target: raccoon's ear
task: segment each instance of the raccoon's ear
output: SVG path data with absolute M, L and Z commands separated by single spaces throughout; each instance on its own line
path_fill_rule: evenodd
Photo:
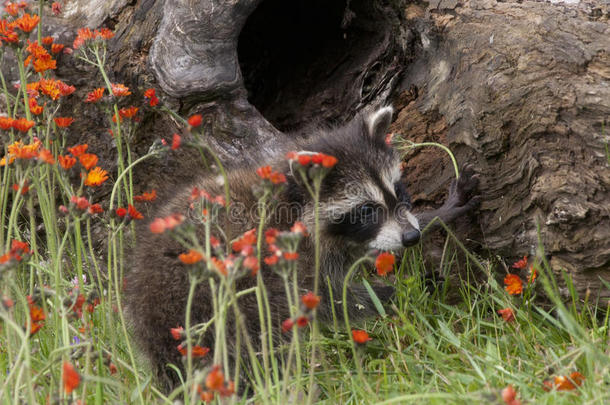
M 392 107 L 385 107 L 380 109 L 369 115 L 366 121 L 369 133 L 371 137 L 382 142 L 384 142 L 386 135 L 392 121 L 393 109 Z

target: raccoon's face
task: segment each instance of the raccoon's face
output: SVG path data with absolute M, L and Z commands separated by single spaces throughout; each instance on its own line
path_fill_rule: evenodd
M 420 240 L 420 233 L 418 221 L 410 211 L 411 207 L 410 197 L 401 178 L 400 157 L 385 141 L 387 131 L 390 125 L 393 109 L 386 107 L 377 111 L 366 118 L 359 117 L 345 127 L 332 134 L 332 138 L 319 146 L 320 151 L 336 156 L 339 162 L 328 174 L 323 183 L 321 195 L 320 215 L 325 235 L 358 248 L 396 251 L 415 244 Z

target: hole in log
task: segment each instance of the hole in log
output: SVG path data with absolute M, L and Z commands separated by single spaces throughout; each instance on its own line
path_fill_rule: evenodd
M 374 93 L 381 76 L 386 72 L 387 63 L 381 64 L 373 59 L 383 55 L 384 60 L 391 60 L 392 56 L 385 52 L 389 44 L 389 25 L 373 0 L 263 0 L 256 10 L 250 15 L 239 37 L 238 55 L 245 86 L 248 92 L 248 100 L 277 128 L 284 131 L 296 129 L 316 120 L 329 123 L 344 121 L 352 116 L 356 109 Z

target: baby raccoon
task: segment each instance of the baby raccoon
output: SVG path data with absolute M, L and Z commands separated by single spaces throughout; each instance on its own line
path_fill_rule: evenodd
M 477 205 L 478 197 L 470 198 L 479 183 L 470 168 L 463 170 L 460 179 L 452 183 L 447 201 L 439 210 L 416 214 L 411 213 L 410 198 L 401 179 L 400 156 L 385 140 L 391 121 L 393 110 L 387 106 L 368 116 L 360 115 L 342 127 L 331 129 L 317 129 L 309 136 L 289 138 L 276 149 L 274 156 L 261 156 L 259 163 L 230 169 L 227 174 L 232 204 L 245 208 L 242 217 L 236 219 L 222 213 L 218 220 L 228 242 L 258 225 L 258 218 L 249 217 L 258 201 L 251 185 L 261 182 L 255 171 L 257 167 L 269 165 L 285 174 L 288 183 L 279 193 L 277 207 L 289 205 L 291 209 L 280 213 L 278 208 L 268 216 L 268 225 L 286 231 L 297 221 L 303 221 L 311 233 L 300 242 L 298 263 L 299 285 L 302 291 L 313 290 L 314 276 L 313 209 L 312 198 L 286 159 L 286 152 L 294 151 L 320 152 L 337 158 L 338 162 L 325 176 L 321 186 L 319 210 L 319 227 L 321 244 L 319 293 L 322 298 L 317 310 L 318 318 L 325 322 L 332 319 L 327 279 L 331 281 L 332 295 L 336 300 L 341 298 L 346 273 L 352 264 L 369 250 L 398 251 L 419 242 L 422 228 L 437 216 L 447 223 L 462 215 Z M 156 235 L 143 228 L 137 235 L 137 241 L 125 287 L 126 311 L 130 318 L 137 341 L 150 360 L 160 383 L 170 388 L 178 383 L 178 375 L 167 365 L 172 363 L 182 369 L 181 355 L 169 329 L 184 324 L 189 283 L 188 270 L 176 257 L 186 249 L 166 234 Z M 276 333 L 289 315 L 282 278 L 263 263 L 260 273 L 266 287 Z M 214 176 L 204 176 L 195 183 L 176 191 L 174 200 L 160 207 L 151 217 L 165 217 L 175 213 L 185 213 L 193 186 L 205 190 L 212 195 L 223 195 L 223 188 Z M 362 318 L 376 314 L 369 294 L 362 285 L 350 284 L 348 288 L 349 317 Z M 213 313 L 209 284 L 205 282 L 198 285 L 192 305 L 191 325 L 208 321 Z M 258 308 L 255 294 L 246 294 L 238 302 L 249 335 L 256 341 L 260 333 Z M 374 284 L 373 289 L 382 301 L 388 301 L 393 293 L 393 287 Z M 243 277 L 238 282 L 238 290 L 256 286 L 256 277 Z M 213 333 L 206 333 L 197 344 L 214 348 Z M 234 320 L 227 322 L 226 336 L 235 337 Z M 198 234 L 203 241 L 203 229 Z M 343 313 L 338 305 L 338 314 Z

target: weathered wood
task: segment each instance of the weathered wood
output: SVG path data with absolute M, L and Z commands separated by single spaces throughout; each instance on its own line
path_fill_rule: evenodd
M 579 290 L 610 297 L 598 278 L 610 279 L 610 169 L 605 147 L 610 140 L 602 122 L 610 115 L 610 32 L 607 7 L 591 0 L 566 2 L 470 0 L 464 2 L 435 0 L 427 4 L 392 1 L 345 0 L 329 1 L 226 0 L 107 1 L 75 0 L 66 5 L 64 17 L 52 21 L 63 39 L 82 25 L 111 27 L 118 34 L 111 42 L 112 77 L 135 88 L 157 87 L 164 101 L 184 113 L 204 112 L 209 138 L 227 158 L 243 159 L 244 151 L 275 137 L 282 130 L 317 120 L 328 123 L 345 121 L 359 110 L 391 102 L 399 109 L 393 129 L 414 141 L 435 140 L 451 146 L 460 161 L 473 163 L 481 175 L 483 202 L 476 227 L 460 228 L 462 237 L 474 238 L 473 248 L 479 247 L 510 262 L 520 256 L 536 252 L 538 228 L 553 270 L 565 269 L 572 275 Z M 418 207 L 439 205 L 452 173 L 446 158 L 435 149 L 413 153 L 407 163 L 407 175 Z M 194 173 L 188 159 L 143 167 L 135 174 L 141 184 L 157 187 L 185 179 Z M 168 117 L 146 116 L 134 147 L 143 151 L 154 138 L 169 136 L 176 126 Z M 93 81 L 92 73 L 73 63 L 57 71 L 73 83 Z

